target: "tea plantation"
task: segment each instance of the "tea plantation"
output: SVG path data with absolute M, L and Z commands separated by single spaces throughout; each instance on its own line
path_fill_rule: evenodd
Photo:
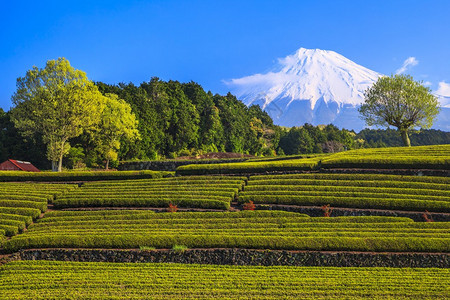
M 172 299 L 176 298 L 335 299 L 446 299 L 450 293 L 450 145 L 354 150 L 336 154 L 256 159 L 250 161 L 221 164 L 188 165 L 179 167 L 176 173 L 155 171 L 38 173 L 0 172 L 0 248 L 0 299 L 43 299 L 63 297 L 70 299 Z M 335 212 L 339 209 L 347 210 L 347 216 L 338 216 Z M 307 215 L 308 209 L 316 209 L 321 215 Z
M 181 299 L 217 298 L 222 299 L 376 299 L 444 299 L 448 297 L 449 269 L 424 268 L 341 268 L 319 267 L 286 267 L 228 266 L 180 264 L 114 263 L 94 263 L 39 261 L 15 261 L 0 267 L 0 292 L 3 299 L 46 299 L 61 295 L 68 299 Z

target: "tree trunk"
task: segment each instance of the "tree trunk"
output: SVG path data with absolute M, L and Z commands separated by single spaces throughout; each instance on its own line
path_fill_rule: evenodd
M 53 172 L 57 172 L 58 170 L 58 162 L 56 161 L 52 161 L 52 170 Z
M 61 172 L 62 170 L 62 164 L 64 153 L 64 147 L 66 139 L 63 139 L 61 142 L 61 148 L 59 158 L 58 168 L 58 172 Z
M 410 141 L 407 130 L 403 130 L 402 129 L 401 134 L 404 144 L 404 146 L 411 147 Z
M 62 153 L 59 159 L 58 166 L 58 167 L 57 171 L 60 172 L 62 171 L 62 164 L 63 156 Z
M 106 168 L 104 169 L 108 170 L 109 166 L 109 159 L 107 159 L 106 162 Z

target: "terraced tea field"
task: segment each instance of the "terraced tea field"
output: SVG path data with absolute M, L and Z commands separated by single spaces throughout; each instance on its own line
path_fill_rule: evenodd
M 320 206 L 329 204 L 333 207 L 343 207 L 377 209 L 402 210 L 440 212 L 450 212 L 450 177 L 437 177 L 386 175 L 364 174 L 332 174 L 316 173 L 309 174 L 271 175 L 251 176 L 243 192 L 239 193 L 239 202 L 244 203 L 250 201 L 259 204 L 280 204 L 289 205 Z
M 119 172 L 115 171 L 73 171 L 53 172 L 49 171 L 37 172 L 9 171 L 0 171 L 0 182 L 28 182 L 32 181 L 37 182 L 57 182 L 80 181 L 111 180 L 140 179 L 147 179 L 169 177 L 173 177 L 173 172 L 145 170 L 139 171 L 123 171 Z
M 75 211 L 49 212 L 44 218 L 29 226 L 28 231 L 5 242 L 4 248 L 10 252 L 28 248 L 107 248 L 134 249 L 142 247 L 171 248 L 176 245 L 182 245 L 192 248 L 247 248 L 254 249 L 317 250 L 421 252 L 450 252 L 450 222 L 419 223 L 407 218 L 383 217 L 343 217 L 327 218 L 319 217 L 313 218 L 302 214 L 279 211 L 202 212 L 157 213 L 146 211 L 131 211 Z
M 0 173 L 0 181 L 23 181 L 0 183 L 0 263 L 12 260 L 0 266 L 0 299 L 43 299 L 63 297 L 70 299 L 174 299 L 178 298 L 331 299 L 447 299 L 450 293 L 450 218 L 450 177 L 336 173 L 326 169 L 353 168 L 392 169 L 435 169 L 440 176 L 449 170 L 450 145 L 405 148 L 366 149 L 334 154 L 256 159 L 242 163 L 189 165 L 178 168 L 177 174 L 190 175 L 173 177 L 174 173 L 149 171 L 111 172 L 70 172 L 55 175 L 18 173 Z M 350 213 L 402 215 L 413 218 L 378 216 L 312 217 L 306 214 L 276 210 L 281 209 L 305 211 L 318 210 L 325 205 Z M 274 210 L 241 210 L 252 207 L 251 203 Z M 182 209 L 176 212 L 165 212 L 170 206 Z M 235 176 L 209 176 L 203 174 L 235 174 Z M 269 172 L 286 173 L 277 176 Z
M 323 155 L 310 155 L 313 157 L 298 158 L 298 156 L 288 157 L 281 157 L 277 159 L 236 163 L 212 164 L 191 165 L 181 166 L 177 168 L 177 174 L 182 175 L 225 174 L 250 174 L 254 173 L 279 172 L 298 171 L 341 168 L 372 169 L 429 169 L 450 170 L 450 145 L 435 145 L 431 146 L 405 147 L 378 148 L 352 150 L 333 154 Z
M 0 267 L 0 292 L 3 299 L 43 299 L 56 298 L 62 295 L 67 299 L 199 299 L 209 298 L 232 299 L 395 299 L 446 299 L 449 294 L 450 269 L 379 268 L 338 268 L 316 267 L 273 267 L 194 265 L 188 264 L 100 263 L 61 262 L 39 261 L 16 261 Z
M 54 205 L 59 208 L 70 207 L 161 207 L 166 208 L 171 204 L 176 205 L 181 208 L 199 208 L 220 209 L 225 210 L 230 208 L 230 202 L 233 201 L 245 183 L 246 177 L 213 177 L 199 176 L 197 177 L 178 177 L 155 179 L 105 181 L 89 182 L 85 183 L 81 188 L 56 198 Z
M 434 145 L 432 146 L 404 147 L 378 148 L 353 150 L 337 153 L 324 157 L 321 162 L 321 168 L 376 168 L 381 169 L 385 168 L 390 169 L 437 169 L 450 170 L 450 145 Z
M 60 196 L 76 189 L 76 185 L 59 184 L 27 183 L 0 183 L 0 236 L 11 236 L 19 233 L 35 219 L 39 217 L 47 208 L 47 203 L 57 196 Z

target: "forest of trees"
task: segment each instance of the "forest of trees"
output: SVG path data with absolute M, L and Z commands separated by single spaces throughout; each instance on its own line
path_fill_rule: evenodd
M 372 147 L 401 146 L 402 140 L 398 131 L 393 129 L 381 130 L 366 129 L 358 133 L 329 125 L 313 126 L 307 123 L 300 127 L 284 128 L 274 125 L 269 115 L 256 106 L 247 107 L 230 93 L 224 96 L 207 92 L 196 82 L 182 83 L 175 81 L 164 81 L 154 77 L 148 82 L 144 82 L 137 86 L 131 83 L 112 85 L 99 82 L 94 83 L 103 95 L 116 95 L 130 105 L 132 111 L 138 122 L 139 140 L 122 140 L 116 161 L 110 162 L 113 168 L 119 160 L 151 160 L 193 155 L 211 152 L 232 152 L 256 155 L 286 155 L 308 153 L 327 153 L 359 148 Z M 46 146 L 38 139 L 25 138 L 20 135 L 11 119 L 11 113 L 0 110 L 0 162 L 10 158 L 31 161 L 40 168 L 49 168 L 49 163 L 46 158 Z M 70 140 L 71 147 L 68 154 L 64 159 L 64 166 L 69 168 L 78 167 L 101 167 L 105 165 L 104 157 L 87 133 Z M 450 133 L 437 130 L 411 131 L 411 145 L 450 144 Z
M 214 95 L 210 92 L 206 92 L 199 84 L 193 82 L 185 83 L 174 81 L 165 82 L 153 77 L 149 82 L 144 82 L 139 87 L 131 83 L 127 84 L 110 85 L 99 82 L 96 83 L 101 93 L 114 93 L 131 105 L 132 111 L 137 117 L 141 139 L 133 143 L 123 144 L 120 157 L 124 159 L 157 159 L 163 157 L 173 158 L 179 155 L 188 155 L 196 151 L 201 152 L 227 152 L 248 153 L 258 155 L 265 155 L 274 154 L 278 143 L 274 143 L 277 139 L 277 131 L 270 117 L 257 106 L 247 107 L 234 96 L 229 93 L 225 96 Z

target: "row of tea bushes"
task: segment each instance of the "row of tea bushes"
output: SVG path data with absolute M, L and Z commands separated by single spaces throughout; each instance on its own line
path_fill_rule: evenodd
M 177 174 L 182 175 L 225 174 L 249 174 L 274 172 L 308 171 L 322 169 L 347 168 L 386 169 L 429 169 L 450 170 L 450 145 L 434 145 L 434 146 L 400 147 L 381 148 L 352 150 L 328 155 L 319 155 L 312 157 L 298 156 L 274 158 L 268 158 L 264 160 L 256 160 L 239 163 L 227 164 L 215 164 L 191 165 L 181 166 L 177 168 Z
M 85 183 L 82 187 L 70 193 L 57 197 L 54 203 L 55 207 L 61 208 L 74 207 L 167 207 L 171 204 L 181 208 L 229 209 L 231 202 L 242 188 L 246 179 L 245 177 L 213 177 L 201 176 L 199 177 L 179 177 L 143 180 L 103 181 Z
M 19 299 L 58 298 L 62 295 L 68 299 L 197 299 L 209 298 L 230 299 L 389 299 L 447 299 L 450 274 L 449 269 L 425 268 L 351 268 L 274 266 L 270 267 L 254 266 L 228 266 L 162 263 L 109 263 L 103 262 L 93 263 L 42 261 L 14 261 L 0 267 L 0 292 L 3 299 Z
M 53 172 L 48 171 L 40 172 L 7 171 L 0 171 L 0 181 L 7 182 L 29 181 L 42 182 L 59 181 L 57 182 L 70 181 L 85 181 L 108 180 L 141 179 L 147 179 L 169 177 L 173 176 L 174 172 L 144 170 L 142 171 L 75 171 Z
M 334 154 L 323 158 L 321 162 L 321 167 L 326 169 L 329 168 L 352 168 L 405 169 L 433 169 L 450 170 L 450 145 L 434 145 L 432 146 L 404 147 L 378 148 L 353 150 Z
M 281 171 L 306 171 L 318 169 L 320 160 L 319 156 L 314 158 L 302 158 L 298 159 L 276 160 L 260 161 L 236 163 L 220 164 L 187 165 L 178 167 L 176 172 L 180 175 L 193 175 L 216 174 L 238 174 L 259 173 Z
M 141 210 L 116 213 L 112 211 L 68 211 L 47 213 L 44 218 L 29 226 L 26 232 L 7 241 L 4 246 L 7 251 L 13 252 L 21 249 L 34 248 L 103 248 L 130 249 L 142 247 L 171 248 L 175 245 L 182 245 L 192 248 L 230 248 L 298 250 L 375 251 L 411 252 L 450 252 L 450 223 L 416 223 L 407 218 L 383 217 L 355 217 L 313 218 L 305 215 L 280 211 L 203 212 L 155 213 Z
M 34 219 L 38 218 L 41 214 L 47 210 L 47 205 L 48 201 L 52 201 L 53 197 L 61 196 L 76 189 L 77 185 L 59 184 L 29 183 L 0 183 L 0 230 L 3 230 L 6 236 L 12 236 L 24 230 Z
M 276 204 L 310 206 L 319 206 L 328 205 L 336 207 L 400 210 L 443 212 L 450 212 L 450 178 L 440 177 L 421 177 L 392 175 L 348 174 L 333 174 L 318 173 L 310 174 L 272 175 L 251 176 L 244 191 L 239 194 L 240 203 L 252 201 L 256 204 Z

